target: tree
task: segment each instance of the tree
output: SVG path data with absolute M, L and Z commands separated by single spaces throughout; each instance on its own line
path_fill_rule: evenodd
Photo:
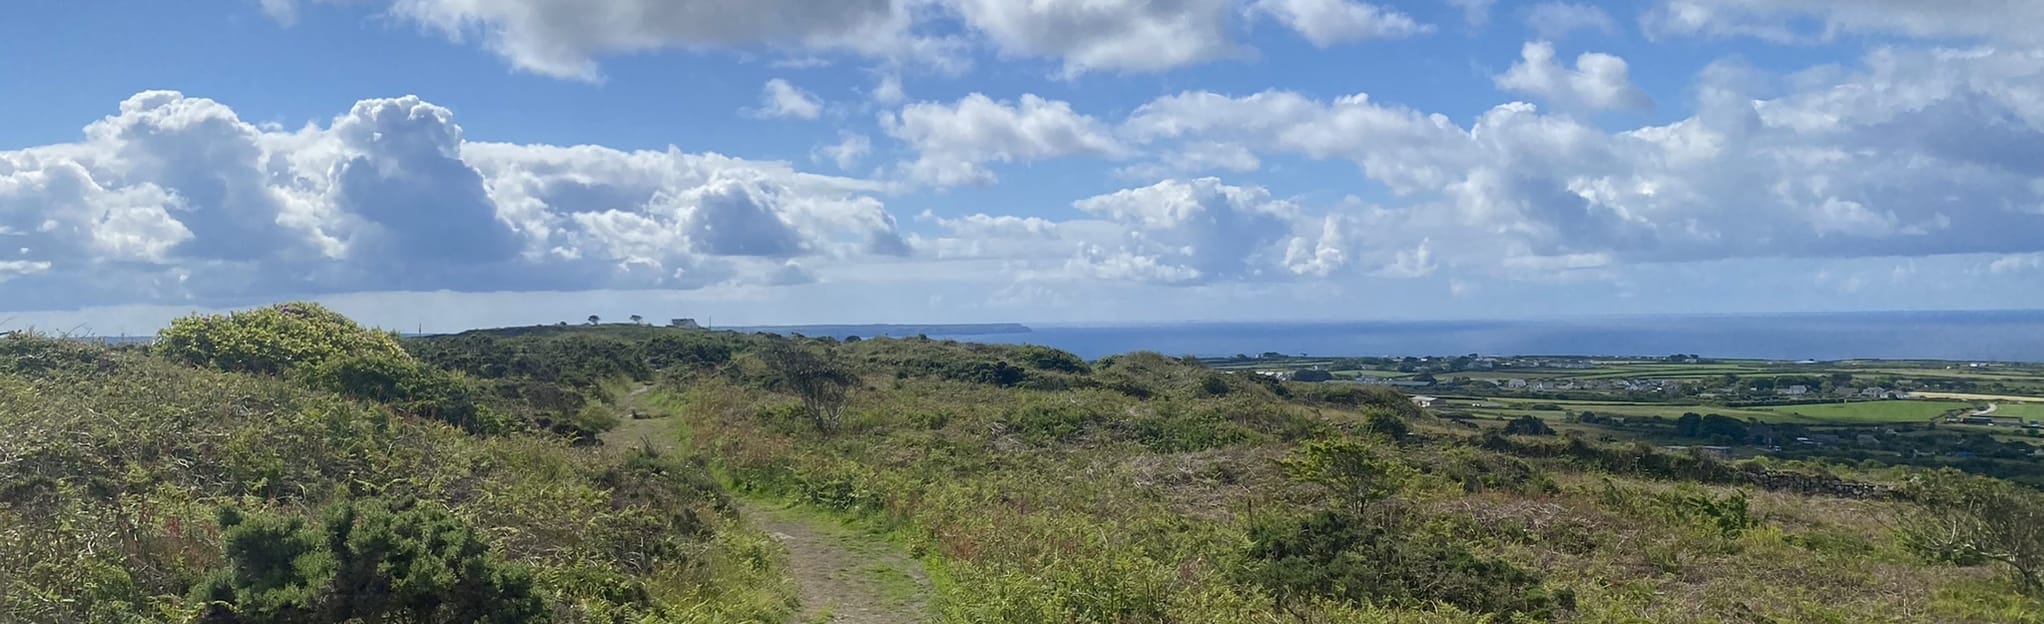
M 1749 437 L 1750 431 L 1747 423 L 1736 418 L 1717 414 L 1707 414 L 1700 419 L 1696 437 L 1716 439 L 1732 442 L 1743 442 Z
M 1509 422 L 1504 429 L 1505 433 L 1513 435 L 1523 435 L 1550 436 L 1555 435 L 1555 431 L 1540 418 L 1532 416 L 1522 416 Z
M 1950 468 L 1916 478 L 1903 490 L 1916 505 L 1904 515 L 1898 527 L 1905 543 L 1920 553 L 1939 560 L 1962 564 L 1999 562 L 2010 568 L 2021 591 L 2032 596 L 2044 596 L 2044 537 L 2044 494 L 1998 479 L 1968 475 Z
M 640 315 L 634 314 L 629 316 L 630 321 L 635 325 L 639 324 L 643 324 L 643 317 Z
M 1347 511 L 1362 514 L 1375 504 L 1392 497 L 1419 473 L 1399 460 L 1396 455 L 1379 444 L 1351 438 L 1317 440 L 1307 443 L 1291 457 L 1279 461 L 1293 481 L 1315 483 L 1325 486 L 1344 504 Z
M 1700 434 L 1703 417 L 1699 414 L 1692 412 L 1686 412 L 1679 417 L 1676 422 L 1676 435 L 1682 437 L 1696 437 Z
M 802 400 L 805 412 L 819 432 L 834 432 L 841 421 L 843 408 L 850 390 L 858 379 L 850 371 L 837 363 L 789 341 L 778 341 L 760 352 L 761 359 L 776 373 L 785 388 L 792 391 Z
M 588 316 L 586 320 L 588 325 L 596 325 L 600 323 L 600 316 L 592 314 L 593 315 Z

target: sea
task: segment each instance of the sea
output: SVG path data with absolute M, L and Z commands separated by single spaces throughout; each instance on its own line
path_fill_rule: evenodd
M 1525 320 L 1124 324 L 1118 325 L 1028 324 L 1031 332 L 942 337 L 966 341 L 1038 344 L 1066 350 L 1087 358 L 1137 351 L 1215 357 L 1272 352 L 1308 356 L 1511 355 L 1655 356 L 1693 354 L 1707 357 L 1781 360 L 1922 359 L 2044 363 L 2044 311 L 1967 311 L 1963 312 L 1876 312 L 1807 314 L 1623 316 Z

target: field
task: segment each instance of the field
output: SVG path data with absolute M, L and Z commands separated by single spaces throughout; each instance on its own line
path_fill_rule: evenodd
M 1970 403 L 1959 401 L 1936 401 L 1904 400 L 1766 407 L 1760 409 L 1777 415 L 1769 421 L 1817 424 L 1857 424 L 1925 422 L 1938 417 L 1951 410 L 1971 407 Z
M 1993 416 L 2020 418 L 2026 421 L 2035 420 L 2044 421 L 2044 403 L 1997 403 L 1997 408 Z
M 1936 399 L 1950 399 L 1968 401 L 2014 402 L 2044 402 L 2044 397 L 1950 392 L 1943 392 L 1928 391 L 1914 393 L 1915 396 Z
M 1926 422 L 1951 410 L 1971 406 L 1965 401 L 1883 401 L 1740 408 L 1708 405 L 1606 401 L 1534 400 L 1503 400 L 1474 397 L 1449 397 L 1439 410 L 1460 411 L 1482 416 L 1507 417 L 1533 416 L 1549 419 L 1589 412 L 1602 416 L 1678 418 L 1685 413 L 1716 414 L 1765 422 L 1809 424 L 1868 424 L 1914 422 Z M 1562 410 L 1534 410 L 1532 405 L 1554 405 Z M 1506 407 L 1473 407 L 1479 403 L 1497 403 Z M 2035 412 L 2044 418 L 2044 405 L 2034 405 Z M 2003 415 L 2029 418 L 2024 414 L 2010 413 Z M 2002 411 L 2010 410 L 2015 405 L 2003 405 Z

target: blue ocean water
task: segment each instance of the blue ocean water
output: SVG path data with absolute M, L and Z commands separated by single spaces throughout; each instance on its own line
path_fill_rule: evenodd
M 1143 350 L 1175 355 L 1222 356 L 1270 352 L 1332 356 L 1485 354 L 1490 355 L 1576 355 L 1653 356 L 1688 353 L 1717 358 L 1802 359 L 1831 360 L 1859 358 L 2044 362 L 2044 311 L 1964 311 L 1765 315 L 1649 316 L 1507 321 L 1412 321 L 1292 323 L 1198 323 L 1134 325 L 1031 325 L 1031 333 L 957 336 L 966 341 L 1039 344 L 1067 350 L 1087 358 Z

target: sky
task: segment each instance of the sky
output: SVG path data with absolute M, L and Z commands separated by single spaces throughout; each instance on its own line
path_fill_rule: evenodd
M 1624 1 L 1390 0 L 108 0 L 16 3 L 0 19 L 0 328 L 143 334 L 184 313 L 315 299 L 376 325 L 430 331 L 622 317 L 715 319 L 720 324 L 856 322 L 1121 322 L 1563 317 L 1586 315 L 2044 308 L 2044 29 L 2044 3 L 2027 0 L 1638 0 Z

